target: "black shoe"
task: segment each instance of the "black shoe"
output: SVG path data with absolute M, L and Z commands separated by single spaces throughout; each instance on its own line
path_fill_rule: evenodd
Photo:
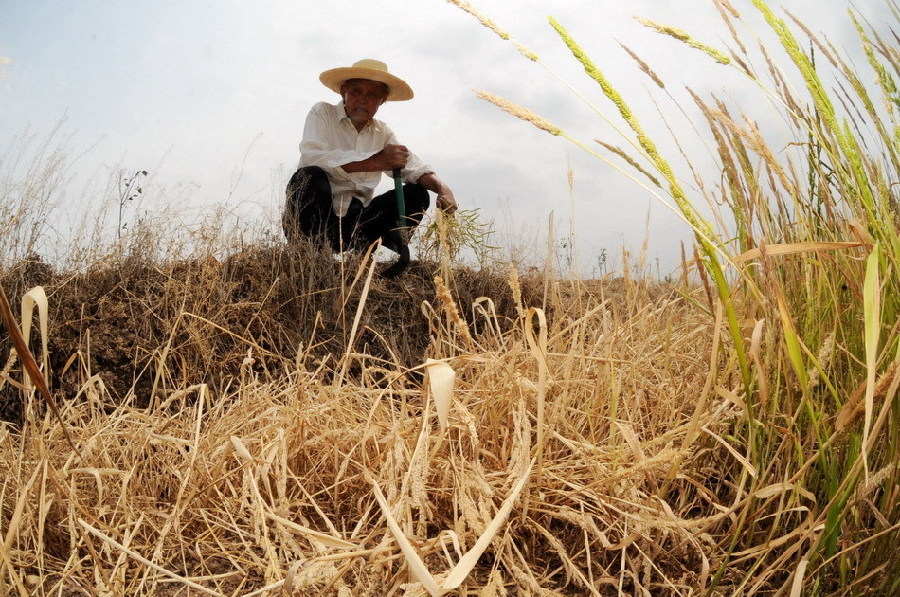
M 382 277 L 389 278 L 395 278 L 404 272 L 407 268 L 410 262 L 410 253 L 407 245 L 401 245 L 397 251 L 399 255 L 397 260 L 392 265 L 388 267 L 381 273 Z

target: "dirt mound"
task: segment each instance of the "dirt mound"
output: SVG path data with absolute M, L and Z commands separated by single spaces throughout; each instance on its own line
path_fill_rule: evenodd
M 201 258 L 160 264 L 130 259 L 108 265 L 98 265 L 82 273 L 57 272 L 38 259 L 25 260 L 4 272 L 0 280 L 18 317 L 18 298 L 31 287 L 43 285 L 49 298 L 50 387 L 61 397 L 74 398 L 85 380 L 97 374 L 116 401 L 133 400 L 136 405 L 148 405 L 154 396 L 197 383 L 206 383 L 214 393 L 227 386 L 249 361 L 258 370 L 289 366 L 299 357 L 324 360 L 345 354 L 359 303 L 366 294 L 353 347 L 373 362 L 386 361 L 408 368 L 421 363 L 429 346 L 430 330 L 422 305 L 434 301 L 436 263 L 416 262 L 397 280 L 375 276 L 364 293 L 367 272 L 357 256 L 342 263 L 310 246 L 277 246 L 251 248 L 223 259 Z M 455 270 L 449 285 L 459 305 L 470 305 L 480 296 L 490 296 L 500 320 L 515 317 L 516 305 L 505 272 Z M 0 418 L 17 423 L 22 417 L 21 392 L 8 383 L 0 392 Z M 537 279 L 521 283 L 529 305 L 539 300 L 542 285 Z M 40 353 L 38 334 L 32 333 L 32 351 Z M 3 355 L 9 352 L 8 338 L 3 338 Z M 462 316 L 473 319 L 471 311 Z

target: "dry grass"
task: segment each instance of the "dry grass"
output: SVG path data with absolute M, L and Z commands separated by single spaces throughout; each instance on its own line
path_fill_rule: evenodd
M 386 281 L 359 255 L 340 263 L 310 247 L 265 243 L 164 261 L 137 250 L 146 239 L 131 229 L 118 252 L 60 273 L 30 255 L 46 213 L 29 211 L 36 193 L 22 193 L 17 219 L 0 231 L 0 246 L 11 247 L 0 281 L 13 299 L 42 284 L 49 299 L 48 349 L 32 337 L 33 364 L 44 362 L 58 413 L 29 384 L 11 357 L 0 378 L 4 422 L 0 431 L 0 595 L 630 595 L 890 595 L 900 591 L 900 564 L 893 554 L 900 531 L 897 409 L 900 404 L 900 276 L 896 84 L 900 55 L 874 28 L 856 23 L 878 84 L 872 95 L 825 40 L 809 39 L 831 65 L 839 102 L 830 97 L 803 45 L 762 0 L 743 3 L 766 20 L 805 87 L 795 87 L 763 48 L 764 69 L 753 69 L 739 11 L 723 0 L 715 0 L 734 40 L 727 66 L 722 53 L 669 26 L 652 26 L 740 73 L 782 117 L 797 141 L 773 150 L 762 128 L 719 99 L 694 96 L 721 165 L 715 183 L 688 190 L 668 159 L 614 85 L 556 20 L 551 26 L 619 114 L 623 142 L 603 146 L 631 166 L 694 228 L 697 242 L 677 287 L 628 278 L 562 282 L 550 272 L 529 276 L 508 267 L 472 269 L 422 261 L 399 280 Z M 505 40 L 510 36 L 465 3 L 456 3 Z M 553 133 L 557 130 L 510 103 L 510 111 Z M 697 200 L 722 209 L 707 222 Z M 22 187 L 42 189 L 40 176 Z
M 228 318 L 200 318 L 246 340 L 245 346 L 207 347 L 227 369 L 229 360 L 244 355 L 239 365 L 217 385 L 183 382 L 165 363 L 152 375 L 158 382 L 151 407 L 138 406 L 139 395 L 110 396 L 111 373 L 92 369 L 87 346 L 78 356 L 78 387 L 63 399 L 63 419 L 79 450 L 77 455 L 65 443 L 61 428 L 30 395 L 21 427 L 6 427 L 1 441 L 4 509 L 3 583 L 8 594 L 241 594 L 289 585 L 294 594 L 382 595 L 422 593 L 388 524 L 388 512 L 437 583 L 477 542 L 518 480 L 526 484 L 496 534 L 481 541 L 487 548 L 457 594 L 601 594 L 612 590 L 687 593 L 702 585 L 710 564 L 723 556 L 719 536 L 728 531 L 733 488 L 710 479 L 708 472 L 742 466 L 720 438 L 741 409 L 727 395 L 711 396 L 699 415 L 684 396 L 700 396 L 710 372 L 712 322 L 704 313 L 673 293 L 621 280 L 586 287 L 576 284 L 552 285 L 546 304 L 523 302 L 520 315 L 504 316 L 485 301 L 468 323 L 459 318 L 471 305 L 458 305 L 446 287 L 423 300 L 431 342 L 414 368 L 352 348 L 316 357 L 312 348 L 321 342 L 334 346 L 331 330 L 306 330 L 308 340 L 293 355 L 260 348 L 261 331 L 237 330 Z M 420 376 L 425 355 L 435 356 L 455 369 L 457 380 L 446 431 L 440 432 L 429 393 Z M 156 353 L 163 363 L 191 362 L 191 349 L 159 335 Z M 156 301 L 139 319 L 156 318 L 175 294 Z M 384 289 L 375 288 L 357 309 L 374 311 Z M 265 296 L 239 306 L 265 313 Z M 360 365 L 354 376 L 335 376 L 346 362 Z M 257 264 L 263 271 L 274 253 L 259 253 Z M 373 336 L 388 336 L 378 321 L 371 324 Z M 347 298 L 362 293 L 358 287 L 347 289 Z M 140 295 L 154 296 L 152 282 Z M 241 309 L 225 300 L 218 308 Z M 492 284 L 508 282 L 494 274 Z M 540 469 L 529 464 L 540 455 Z

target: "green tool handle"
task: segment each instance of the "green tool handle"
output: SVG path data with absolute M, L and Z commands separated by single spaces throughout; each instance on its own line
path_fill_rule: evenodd
M 401 168 L 396 168 L 392 170 L 395 186 L 395 192 L 398 215 L 397 221 L 398 227 L 402 228 L 405 223 L 405 214 L 406 216 L 405 201 L 403 187 L 403 182 L 401 176 Z

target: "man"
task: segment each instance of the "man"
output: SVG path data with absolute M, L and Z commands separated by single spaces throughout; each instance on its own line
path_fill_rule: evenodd
M 404 237 L 398 233 L 398 208 L 394 189 L 375 197 L 374 192 L 383 175 L 395 169 L 401 170 L 405 203 L 404 225 L 410 230 L 419 224 L 430 203 L 428 190 L 437 194 L 437 206 L 450 214 L 458 208 L 452 190 L 444 184 L 430 167 L 397 140 L 392 130 L 383 122 L 373 117 L 385 101 L 403 101 L 413 98 L 413 92 L 406 82 L 388 72 L 386 63 L 365 58 L 351 66 L 327 70 L 320 75 L 320 81 L 342 97 L 337 104 L 321 102 L 314 105 L 307 117 L 300 146 L 300 162 L 286 189 L 286 202 L 282 223 L 287 239 L 292 242 L 301 235 L 311 238 L 324 238 L 333 250 L 363 249 L 379 239 L 389 248 L 408 258 Z

